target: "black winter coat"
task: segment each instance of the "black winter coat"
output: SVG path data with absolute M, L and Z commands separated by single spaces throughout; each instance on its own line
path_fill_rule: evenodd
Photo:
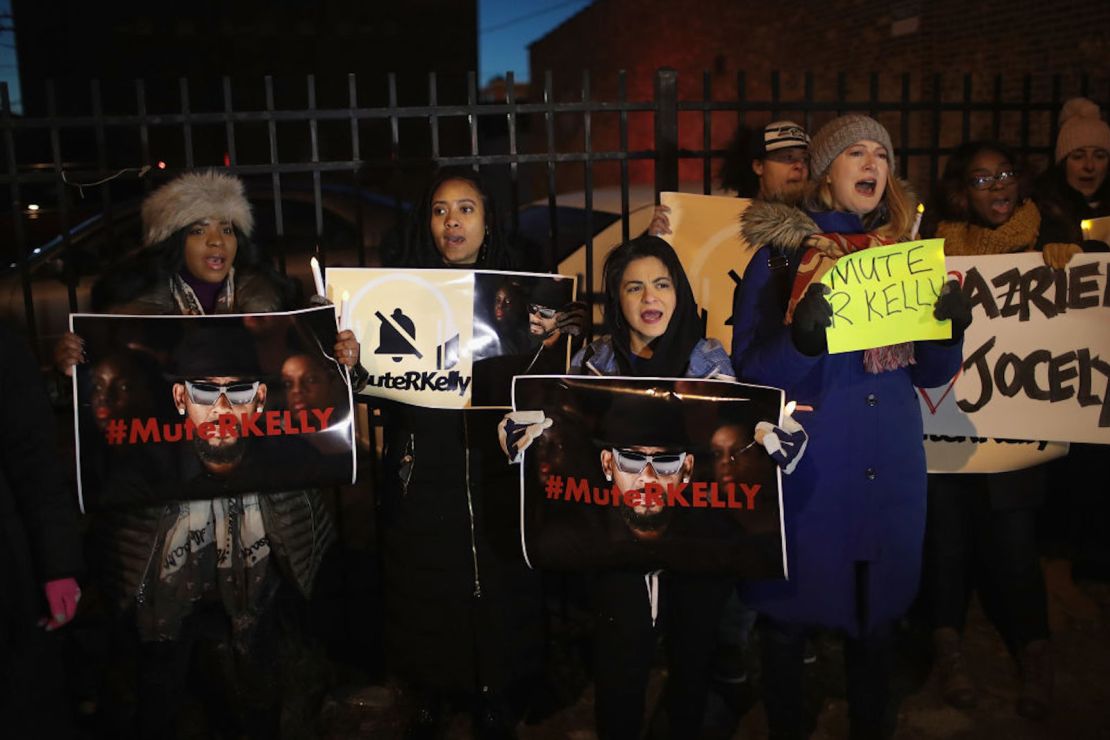
M 6 327 L 0 325 L 0 445 L 0 677 L 6 672 L 7 656 L 14 640 L 21 640 L 47 612 L 42 584 L 55 579 L 78 576 L 82 569 L 81 544 L 75 495 L 67 488 L 57 453 L 54 418 L 37 365 L 25 343 Z
M 387 434 L 383 504 L 387 650 L 391 669 L 403 678 L 425 688 L 471 693 L 485 686 L 501 692 L 520 679 L 538 672 L 541 666 L 542 618 L 539 578 L 524 564 L 520 536 L 519 482 L 517 466 L 510 466 L 497 444 L 496 426 L 504 411 L 450 411 L 426 409 L 390 403 L 384 408 Z

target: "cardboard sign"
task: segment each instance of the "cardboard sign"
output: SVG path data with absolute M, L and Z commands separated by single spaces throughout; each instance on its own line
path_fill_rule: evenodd
M 331 356 L 336 340 L 336 316 L 332 306 L 296 312 L 247 315 L 177 316 L 120 316 L 73 314 L 70 328 L 84 340 L 87 362 L 78 365 L 73 379 L 78 450 L 78 485 L 82 508 L 145 505 L 153 501 L 218 498 L 241 493 L 264 493 L 354 483 L 356 472 L 351 390 L 346 369 Z
M 965 334 L 962 370 L 947 386 L 919 390 L 926 434 L 942 436 L 1110 443 L 1110 281 L 1106 278 L 1110 257 L 1092 254 L 1074 256 L 1066 269 L 1055 270 L 1045 265 L 1039 252 L 1011 255 L 948 258 L 949 269 L 962 277 L 963 289 L 973 304 L 973 322 Z
M 531 567 L 584 570 L 621 568 L 644 572 L 658 569 L 729 574 L 760 578 L 783 578 L 786 574 L 779 469 L 753 435 L 758 421 L 780 421 L 782 390 L 721 381 L 579 376 L 515 378 L 513 388 L 514 410 L 540 412 L 551 423 L 527 449 L 521 469 L 521 513 L 524 554 Z
M 662 192 L 660 202 L 671 209 L 668 217 L 672 233 L 662 237 L 675 249 L 685 269 L 697 303 L 706 319 L 706 336 L 719 340 L 726 347 L 730 346 L 732 333 L 731 322 L 734 290 L 755 251 L 742 237 L 739 226 L 740 216 L 750 203 L 750 199 L 669 192 Z
M 361 345 L 361 360 L 371 377 L 362 394 L 430 408 L 509 408 L 511 380 L 514 375 L 566 372 L 569 361 L 569 338 L 557 329 L 560 312 L 573 300 L 576 280 L 558 275 L 439 269 L 332 268 L 327 271 L 327 292 L 337 306 L 347 292 L 351 327 Z
M 943 239 L 932 239 L 871 248 L 840 257 L 820 281 L 832 289 L 827 298 L 833 309 L 832 325 L 826 331 L 829 353 L 841 353 L 919 340 L 951 338 L 950 321 L 937 321 L 933 316 L 933 308 L 946 279 Z

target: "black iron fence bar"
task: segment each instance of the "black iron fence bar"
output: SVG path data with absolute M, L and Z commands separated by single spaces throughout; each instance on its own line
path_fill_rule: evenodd
M 510 195 L 511 231 L 516 234 L 519 230 L 519 175 L 518 162 L 514 160 L 518 155 L 517 128 L 517 114 L 513 109 L 516 104 L 515 83 L 515 75 L 511 71 L 506 74 L 506 97 L 511 110 L 506 114 L 507 122 L 509 156 L 515 158 L 509 163 L 510 181 Z
M 230 77 L 224 76 L 222 82 L 225 119 L 225 133 L 227 145 L 228 161 L 229 167 L 232 172 L 236 172 L 237 158 L 235 132 L 235 123 L 232 117 L 234 110 Z
M 356 226 L 359 237 L 356 241 L 358 263 L 359 267 L 366 267 L 366 253 L 364 241 L 362 236 L 365 232 L 365 216 L 361 208 L 356 208 L 355 212 Z M 352 160 L 356 162 L 360 159 L 360 141 L 359 120 L 352 114 L 350 120 L 350 132 Z M 357 108 L 357 79 L 355 73 L 349 73 L 348 78 L 348 93 L 349 105 L 352 111 Z M 357 187 L 359 169 L 358 165 L 352 165 L 351 170 L 351 187 Z
M 188 78 L 182 77 L 179 82 L 181 105 L 181 119 L 184 141 L 184 154 L 186 167 L 190 169 L 195 167 L 192 133 L 192 125 L 193 119 L 191 112 Z M 221 120 L 224 114 L 215 113 L 207 115 L 213 116 L 213 123 L 217 123 Z M 208 122 L 203 120 L 198 122 Z
M 997 106 L 1000 111 L 1059 112 L 1060 102 L 989 102 L 897 101 L 819 101 L 799 99 L 777 103 L 755 100 L 714 101 L 680 100 L 676 102 L 676 111 L 768 112 L 773 106 L 781 110 L 813 113 L 870 110 L 876 113 L 891 112 L 993 112 Z M 13 118 L 8 125 L 16 131 L 56 128 L 61 129 L 86 129 L 101 125 L 108 127 L 163 126 L 184 125 L 187 156 L 191 156 L 192 125 L 223 124 L 229 119 L 226 112 L 194 112 L 189 114 L 181 113 L 114 114 L 100 116 L 80 115 L 57 118 Z M 480 116 L 514 114 L 656 112 L 661 107 L 652 102 L 591 101 L 587 102 L 554 102 L 549 105 L 530 103 L 481 103 L 474 107 Z M 369 108 L 348 108 L 318 109 L 313 116 L 317 121 L 362 120 L 401 118 L 428 119 L 434 117 L 467 117 L 472 110 L 464 105 L 436 105 Z M 307 118 L 304 110 L 267 110 L 258 111 L 237 111 L 229 114 L 233 123 L 271 122 L 301 122 Z
M 554 245 L 558 243 L 558 234 L 556 172 L 554 121 L 554 100 L 552 72 L 549 70 L 545 72 L 543 94 L 545 106 L 544 111 L 544 122 L 547 152 L 543 159 L 548 164 L 546 169 L 549 217 L 549 238 L 544 247 L 544 253 L 543 264 L 548 265 L 554 264 Z
M 327 246 L 324 240 L 320 238 L 323 233 L 323 220 L 321 174 L 319 169 L 313 169 L 312 174 L 316 243 L 319 260 L 322 266 L 327 264 L 326 254 Z M 316 106 L 316 96 L 315 75 L 307 75 L 307 97 L 309 117 L 310 153 L 311 161 L 314 165 L 319 163 L 318 123 L 314 115 Z
M 27 325 L 32 341 L 32 346 L 37 347 L 37 335 L 29 263 L 28 245 L 23 220 L 20 216 L 22 205 L 20 181 L 17 175 L 16 153 L 13 130 L 10 125 L 12 117 L 8 85 L 0 83 L 0 123 L 3 129 L 4 146 L 8 164 L 8 175 L 11 179 L 11 209 L 13 216 L 12 220 L 24 303 L 24 308 Z
M 145 82 L 142 80 L 135 80 L 136 104 L 136 109 L 139 115 L 143 120 L 139 125 L 139 137 L 141 166 L 149 166 L 152 164 L 150 149 L 149 127 L 146 121 L 147 112 L 146 105 Z M 144 187 L 150 182 L 144 181 Z
M 101 208 L 104 215 L 104 226 L 111 244 L 115 244 L 115 221 L 112 206 L 110 188 L 99 188 L 101 199 Z M 98 167 L 103 171 L 108 169 L 108 160 L 105 130 L 102 125 L 98 125 L 95 132 Z M 92 80 L 90 84 L 90 94 L 94 115 L 102 115 L 102 103 L 99 80 Z M 109 260 L 114 260 L 115 255 L 113 251 L 109 255 Z
M 279 164 L 279 155 L 277 141 L 276 120 L 272 118 L 268 120 L 268 132 L 270 163 L 268 170 L 271 175 L 275 216 L 275 232 L 279 245 L 284 245 L 283 211 L 281 198 L 282 193 Z M 264 84 L 265 102 L 267 111 L 272 112 L 274 108 L 274 101 L 273 82 L 271 76 L 264 76 Z M 283 274 L 286 272 L 286 260 L 284 246 L 279 246 L 277 256 L 279 267 Z M 250 174 L 247 168 L 240 167 L 240 174 Z
M 469 132 L 469 138 L 470 152 L 473 157 L 479 155 L 478 134 L 478 113 L 477 92 L 476 73 L 472 71 L 467 74 L 467 95 L 468 103 L 466 116 Z
M 584 184 L 585 230 L 586 237 L 585 248 L 585 285 L 592 289 L 594 282 L 593 260 L 594 256 L 593 199 L 593 188 L 592 167 L 588 160 L 583 170 Z M 592 151 L 592 122 L 590 112 L 583 113 L 584 143 L 585 152 L 588 158 Z M 588 102 L 591 96 L 589 71 L 584 69 L 582 79 L 582 96 L 583 102 Z M 587 322 L 586 341 L 591 343 L 593 339 L 593 320 Z
M 656 154 L 654 183 L 657 203 L 659 191 L 672 191 L 678 189 L 678 162 L 676 157 L 678 136 L 677 94 L 677 72 L 672 69 L 662 69 L 657 72 L 655 80 L 655 100 L 657 104 L 655 115 L 654 137 Z
M 61 163 L 63 159 L 61 151 L 60 130 L 53 125 L 50 129 L 50 142 L 52 159 L 55 170 L 53 179 L 56 187 L 56 196 L 59 202 L 59 213 L 63 239 L 62 246 L 64 258 L 64 274 L 70 311 L 76 310 L 76 277 L 74 272 L 72 240 L 69 233 L 70 223 L 70 216 L 68 204 L 65 194 L 66 186 L 62 178 Z M 57 104 L 54 85 L 51 81 L 47 87 L 47 107 L 51 120 L 57 120 Z M 19 218 L 18 212 L 14 212 L 12 217 Z
M 440 153 L 438 101 L 437 82 L 436 74 L 434 72 L 429 74 L 429 87 L 428 94 L 429 104 L 434 109 L 429 114 L 429 118 L 431 141 L 431 153 L 433 159 L 438 159 Z
M 622 242 L 626 242 L 630 239 L 629 210 L 629 179 L 628 158 L 620 159 L 621 216 L 622 228 Z M 619 116 L 619 145 L 621 151 L 628 152 L 628 110 L 622 109 Z M 627 79 L 625 71 L 621 70 L 618 75 L 618 101 L 623 104 L 627 98 Z

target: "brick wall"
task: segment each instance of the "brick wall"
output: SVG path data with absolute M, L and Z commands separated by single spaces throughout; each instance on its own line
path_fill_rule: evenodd
M 626 70 L 628 99 L 651 101 L 654 71 L 663 66 L 679 70 L 679 99 L 699 99 L 704 95 L 703 73 L 708 72 L 713 100 L 737 100 L 738 74 L 742 72 L 747 99 L 771 100 L 771 72 L 780 71 L 780 99 L 797 100 L 805 96 L 805 72 L 812 72 L 815 100 L 869 100 L 872 73 L 878 74 L 878 99 L 892 102 L 902 99 L 902 74 L 910 74 L 909 99 L 931 101 L 935 94 L 934 75 L 941 74 L 941 99 L 956 102 L 964 100 L 965 75 L 970 75 L 971 100 L 987 103 L 995 99 L 995 76 L 1002 75 L 1001 100 L 1022 101 L 1024 75 L 1031 74 L 1030 99 L 1045 102 L 1053 100 L 1053 75 L 1060 75 L 1059 100 L 1079 93 L 1081 74 L 1089 74 L 1092 96 L 1110 105 L 1110 4 L 1071 0 L 1050 3 L 1021 0 L 927 0 L 767 3 L 715 0 L 682 3 L 671 0 L 599 0 L 529 47 L 533 99 L 542 99 L 545 71 L 550 71 L 556 101 L 580 99 L 582 70 L 590 71 L 592 98 L 615 99 L 617 70 Z M 595 116 L 592 125 L 594 150 L 618 148 L 616 116 Z M 680 147 L 700 150 L 703 138 L 701 113 L 683 113 L 679 121 Z M 964 114 L 954 112 L 941 115 L 939 138 L 941 147 L 952 147 L 964 140 Z M 651 114 L 630 116 L 629 148 L 652 149 L 653 137 Z M 1031 146 L 1051 146 L 1053 112 L 1034 113 L 1028 121 Z M 910 145 L 930 146 L 934 129 L 932 112 L 910 115 Z M 558 151 L 581 150 L 581 122 L 563 121 L 555 128 Z M 739 117 L 723 111 L 712 116 L 713 148 L 724 147 Z M 986 110 L 969 116 L 966 130 L 971 137 L 991 136 L 995 118 Z M 999 116 L 1001 139 L 1018 143 L 1022 117 L 1015 112 Z M 932 175 L 926 159 L 920 156 L 900 166 L 922 188 Z M 560 190 L 581 187 L 581 169 L 565 168 L 558 179 Z M 680 164 L 680 179 L 700 179 L 703 163 L 688 159 Z M 652 164 L 646 161 L 629 167 L 634 180 L 651 182 Z M 616 167 L 600 166 L 594 169 L 598 185 L 617 182 Z M 880 115 L 900 146 L 900 113 Z M 757 125 L 769 120 L 770 113 L 750 113 L 746 122 Z M 811 123 L 817 127 L 834 113 L 816 113 Z M 781 115 L 802 117 L 784 105 Z M 838 89 L 839 75 L 843 75 L 843 96 Z

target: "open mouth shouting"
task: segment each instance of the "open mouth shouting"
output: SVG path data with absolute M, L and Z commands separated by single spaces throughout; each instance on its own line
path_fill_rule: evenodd
M 656 309 L 647 309 L 640 312 L 640 319 L 645 325 L 652 326 L 657 325 L 663 318 L 664 314 L 662 310 Z
M 866 178 L 856 182 L 855 187 L 855 192 L 865 198 L 870 198 L 874 197 L 877 189 L 877 180 L 874 178 Z

